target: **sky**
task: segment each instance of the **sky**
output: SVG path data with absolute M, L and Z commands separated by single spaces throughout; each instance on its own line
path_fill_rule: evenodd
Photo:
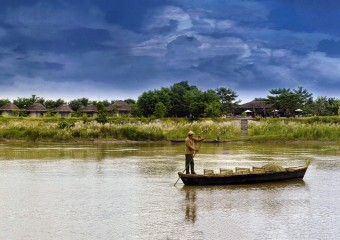
M 93 100 L 116 100 L 132 98 L 136 100 L 145 91 L 169 87 L 175 83 L 186 81 L 203 91 L 224 87 L 234 90 L 243 102 L 270 95 L 269 90 L 279 88 L 297 89 L 300 85 L 314 95 L 314 99 L 320 96 L 340 98 L 340 1 L 334 0 L 138 0 L 0 0 L 0 99 L 8 98 L 12 100 L 21 97 L 29 97 L 33 94 L 46 99 L 56 99 L 61 98 L 67 101 L 83 97 Z

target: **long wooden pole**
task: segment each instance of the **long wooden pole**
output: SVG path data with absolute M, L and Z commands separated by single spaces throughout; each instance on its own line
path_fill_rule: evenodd
M 192 161 L 193 161 L 195 156 L 198 151 L 196 151 L 193 156 L 192 158 L 186 166 L 184 170 L 181 172 L 184 173 L 184 171 L 185 171 L 188 166 L 189 168 L 189 166 L 191 162 Z M 199 144 L 198 150 L 199 150 L 203 141 L 203 139 L 200 143 L 200 146 Z M 175 183 L 174 186 L 176 185 L 180 178 L 180 176 Z

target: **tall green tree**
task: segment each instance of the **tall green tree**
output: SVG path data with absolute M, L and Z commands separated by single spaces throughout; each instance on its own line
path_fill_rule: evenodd
M 284 110 L 285 116 L 288 117 L 295 115 L 295 110 L 299 108 L 306 110 L 306 104 L 312 101 L 312 94 L 308 93 L 308 91 L 303 89 L 304 88 L 300 87 L 296 90 L 291 91 L 290 88 L 285 88 L 273 89 L 269 91 L 272 95 L 268 97 L 268 101 L 273 104 L 276 109 L 280 109 Z
M 98 116 L 96 117 L 96 121 L 100 123 L 106 123 L 108 122 L 108 118 L 107 111 L 105 104 L 105 103 L 109 104 L 108 103 L 107 101 L 102 102 L 104 101 L 100 101 L 95 104 L 98 112 Z
M 46 108 L 52 110 L 50 109 L 54 109 L 65 103 L 65 101 L 61 99 L 56 99 L 58 100 L 46 100 L 44 104 Z
M 205 109 L 205 116 L 209 117 L 216 118 L 221 116 L 221 108 L 220 103 L 216 102 L 211 102 L 213 103 L 208 103 Z
M 171 95 L 171 104 L 172 108 L 170 111 L 170 115 L 174 117 L 189 117 L 190 113 L 189 108 L 190 104 L 188 100 L 189 98 L 185 96 L 191 91 L 196 90 L 198 89 L 194 86 L 190 86 L 187 81 L 181 81 L 183 82 L 176 83 L 170 87 Z
M 69 104 L 69 105 L 73 111 L 77 111 L 87 106 L 89 102 L 89 99 L 87 98 L 78 98 L 80 99 L 75 99 L 70 101 Z
M 310 93 L 305 89 L 303 87 L 299 86 L 298 89 L 293 89 L 293 91 L 299 98 L 299 103 L 302 105 L 304 105 L 309 102 L 313 100 L 312 95 L 312 93 Z
M 240 102 L 240 100 L 237 100 L 238 94 L 237 96 L 236 92 L 229 88 L 221 87 L 215 90 L 217 95 L 219 96 L 219 100 L 222 105 L 222 106 L 221 110 L 223 114 L 229 114 L 233 113 L 235 109 Z
M 33 95 L 29 98 L 18 98 L 14 100 L 13 99 L 13 103 L 17 106 L 22 109 L 26 109 L 30 107 L 34 103 L 38 102 L 42 104 L 44 104 L 45 101 L 44 98 L 38 97 L 35 95 Z
M 318 116 L 331 116 L 338 115 L 338 109 L 340 105 L 339 104 L 339 100 L 334 98 L 328 98 L 325 96 L 321 96 L 323 97 L 318 97 L 311 105 L 312 114 Z
M 164 118 L 162 117 L 166 116 L 167 112 L 167 108 L 166 107 L 162 102 L 158 102 L 155 107 L 154 116 L 158 118 Z
M 143 92 L 141 96 L 138 98 L 137 105 L 140 112 L 142 116 L 148 117 L 152 115 L 154 113 L 156 105 L 159 101 L 156 91 L 155 89 L 155 91 L 151 91 Z
M 198 119 L 198 118 L 203 116 L 206 105 L 204 97 L 204 93 L 195 87 L 196 88 L 191 88 L 190 90 L 185 92 L 183 98 L 183 102 L 186 107 L 187 111 L 185 114 L 186 117 L 189 117 L 193 119 Z

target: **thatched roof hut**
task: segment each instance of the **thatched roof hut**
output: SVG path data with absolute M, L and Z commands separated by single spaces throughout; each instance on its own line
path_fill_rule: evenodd
M 1 108 L 0 106 L 0 111 L 8 111 L 19 110 L 19 109 L 15 104 L 11 103 L 8 103 L 4 104 Z
M 80 112 L 84 114 L 87 114 L 89 116 L 95 117 L 97 116 L 97 112 L 98 112 L 97 108 L 94 104 L 91 104 L 87 105 L 84 109 L 83 108 Z
M 74 112 L 70 107 L 68 104 L 65 103 L 61 105 L 54 109 L 53 112 L 59 113 L 63 112 L 65 113 L 69 113 Z
M 30 107 L 27 109 L 27 112 L 38 112 L 42 113 L 44 112 L 48 112 L 48 111 L 43 104 L 36 102 L 38 103 L 35 103 Z
M 40 117 L 45 115 L 48 111 L 45 107 L 45 106 L 40 103 L 35 103 L 25 111 L 29 112 L 29 115 L 32 117 Z
M 235 112 L 236 114 L 240 114 L 246 111 L 251 112 L 253 113 L 250 115 L 261 115 L 264 117 L 269 116 L 267 115 L 271 112 L 267 110 L 272 109 L 273 105 L 272 104 L 265 102 L 267 101 L 253 100 L 253 101 L 243 104 L 242 104 L 237 108 Z
M 116 101 L 113 105 L 120 111 L 125 111 L 129 112 L 131 109 L 129 105 L 129 104 L 124 101 L 120 100 Z
M 83 109 L 80 111 L 83 113 L 95 113 L 97 112 L 97 108 L 94 104 L 90 104 L 88 105 Z
M 7 103 L 5 104 L 1 107 L 0 108 L 0 114 L 4 116 L 12 116 L 17 115 L 17 112 L 21 110 L 14 104 L 12 103 Z
M 256 109 L 268 109 L 272 107 L 272 104 L 268 103 L 265 101 L 253 100 L 253 101 L 243 104 L 238 107 L 241 109 L 249 109 L 251 110 Z
M 117 101 L 113 104 L 111 104 L 107 107 L 107 111 L 109 112 L 113 112 L 113 109 L 116 109 L 117 111 L 117 115 L 128 114 L 131 112 L 131 108 L 128 103 L 124 102 L 126 101 L 119 100 Z
M 69 117 L 73 111 L 68 104 L 65 103 L 61 105 L 54 109 L 54 110 L 52 111 L 56 113 L 62 117 Z

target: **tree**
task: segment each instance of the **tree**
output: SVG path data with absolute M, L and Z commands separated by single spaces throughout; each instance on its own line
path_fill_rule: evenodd
M 332 98 L 328 98 L 324 96 L 325 97 L 319 97 L 314 101 L 312 102 L 311 107 L 311 113 L 318 116 L 325 116 L 338 115 L 339 101 L 338 99 Z
M 56 99 L 58 100 L 46 100 L 44 104 L 47 109 L 52 109 L 56 108 L 65 103 L 65 101 L 61 99 Z
M 184 94 L 183 99 L 185 105 L 188 106 L 188 110 L 186 114 L 186 116 L 187 116 L 193 119 L 197 119 L 204 116 L 204 112 L 207 105 L 207 100 L 210 99 L 215 99 L 216 97 L 217 96 L 213 96 L 209 93 L 206 93 L 201 91 L 195 87 L 188 91 Z
M 292 116 L 297 108 L 303 108 L 304 101 L 306 101 L 307 97 L 308 94 L 304 93 L 301 93 L 299 89 L 297 90 L 292 91 L 288 88 L 281 88 L 277 89 L 273 89 L 269 91 L 272 95 L 273 96 L 268 96 L 268 101 L 273 104 L 275 108 L 284 110 L 286 118 Z
M 205 109 L 204 114 L 205 112 L 205 116 L 210 117 L 216 118 L 221 116 L 221 108 L 220 104 L 215 102 L 215 103 L 208 104 Z
M 223 114 L 233 113 L 234 111 L 234 110 L 240 102 L 240 100 L 236 100 L 238 96 L 234 91 L 229 88 L 221 87 L 222 88 L 218 88 L 215 90 L 217 95 L 219 96 L 219 100 L 222 105 L 222 109 Z
M 130 98 L 128 99 L 123 100 L 130 105 L 136 104 L 136 101 L 133 99 Z
M 17 106 L 22 109 L 26 109 L 32 105 L 33 103 L 31 98 L 18 98 L 15 100 L 13 100 L 13 103 Z
M 176 83 L 170 87 L 171 95 L 171 104 L 172 108 L 170 111 L 170 115 L 176 117 L 187 117 L 190 115 L 189 110 L 189 102 L 185 100 L 185 95 L 189 92 L 195 89 L 198 89 L 194 86 L 189 86 L 188 82 L 186 81 L 181 81 L 183 82 Z
M 13 103 L 20 108 L 25 109 L 29 108 L 34 103 L 38 102 L 42 104 L 44 104 L 45 101 L 44 98 L 37 97 L 36 95 L 33 95 L 29 98 L 18 98 L 15 100 L 13 100 Z
M 147 92 L 143 92 L 141 96 L 139 97 L 137 101 L 137 105 L 139 109 L 142 116 L 148 117 L 152 115 L 154 113 L 157 102 L 159 102 L 157 95 L 155 91 L 149 91 Z
M 162 109 L 164 108 L 165 116 L 176 117 L 189 117 L 195 119 L 205 116 L 211 116 L 215 117 L 222 112 L 221 110 L 217 111 L 217 107 L 221 108 L 220 96 L 213 90 L 208 90 L 204 92 L 200 90 L 195 86 L 189 85 L 187 81 L 182 81 L 174 84 L 168 88 L 161 88 L 160 90 L 156 90 L 145 92 L 138 98 L 137 105 L 138 113 L 146 117 L 150 116 L 156 113 L 159 109 L 156 110 L 156 106 L 159 102 L 163 104 Z M 234 100 L 234 95 L 237 96 L 234 92 L 230 91 L 231 99 Z M 205 109 L 208 107 L 209 105 L 209 109 Z
M 191 119 L 197 119 L 204 116 L 205 110 L 207 106 L 206 103 L 202 102 L 192 102 L 189 106 L 189 115 Z
M 300 103 L 302 108 L 305 104 L 306 104 L 313 101 L 312 94 L 313 93 L 309 93 L 306 89 L 303 89 L 303 87 L 299 86 L 298 89 L 295 90 L 294 88 L 293 92 L 298 96 L 299 101 L 299 105 Z
M 313 103 L 313 114 L 317 116 L 321 116 L 324 115 L 327 107 L 326 104 L 327 106 L 327 101 L 326 97 L 318 97 Z
M 0 99 L 0 107 L 1 107 L 6 104 L 11 102 L 10 101 L 9 99 Z
M 340 100 L 335 98 L 328 98 L 328 100 L 327 100 L 329 104 L 328 109 L 328 110 L 330 113 L 330 115 L 338 115 L 338 110 L 340 106 Z
M 143 92 L 141 96 L 138 98 L 137 103 L 139 109 L 142 115 L 147 117 L 153 115 L 155 111 L 156 104 L 160 102 L 165 106 L 167 114 L 171 108 L 171 97 L 170 90 L 166 88 L 161 88 L 160 90 L 156 90 L 145 92 Z
M 142 117 L 143 115 L 142 116 L 142 111 L 137 104 L 133 104 L 132 106 L 131 104 L 131 115 L 135 117 Z
M 83 108 L 88 105 L 89 101 L 89 99 L 85 98 L 78 98 L 80 99 L 75 99 L 71 101 L 70 101 L 69 105 L 73 111 L 77 111 L 82 108 Z
M 108 118 L 105 104 L 102 102 L 97 102 L 96 105 L 98 113 L 98 115 L 96 119 L 97 122 L 102 123 L 106 123 L 108 122 Z
M 165 105 L 161 102 L 158 102 L 155 107 L 154 116 L 158 118 L 162 118 L 167 114 L 167 110 Z

